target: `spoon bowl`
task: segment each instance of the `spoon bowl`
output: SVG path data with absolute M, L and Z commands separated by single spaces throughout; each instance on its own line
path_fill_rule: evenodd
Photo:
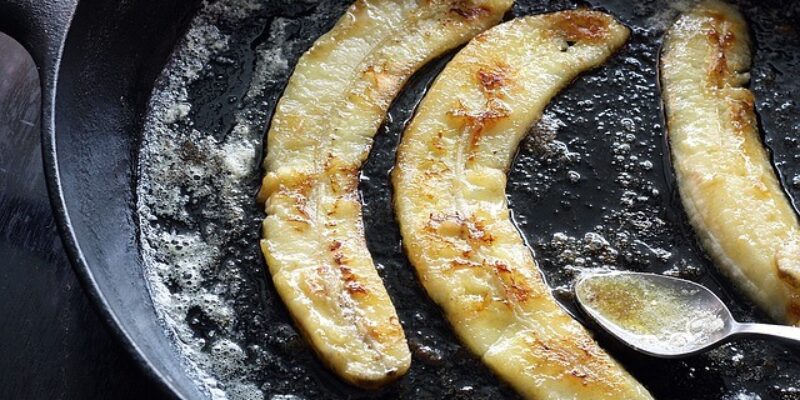
M 655 274 L 628 272 L 612 272 L 586 275 L 579 278 L 575 285 L 576 297 L 581 308 L 604 329 L 626 345 L 642 353 L 661 358 L 680 358 L 700 353 L 718 346 L 734 338 L 744 336 L 767 336 L 800 343 L 800 328 L 763 324 L 740 323 L 735 320 L 726 306 L 713 292 L 701 285 L 690 281 Z

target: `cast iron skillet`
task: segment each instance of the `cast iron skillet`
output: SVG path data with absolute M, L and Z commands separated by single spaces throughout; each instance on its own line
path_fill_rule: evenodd
M 49 0 L 0 0 L 0 29 L 20 41 L 30 51 L 41 72 L 43 148 L 51 198 L 63 238 L 75 268 L 100 310 L 140 364 L 162 385 L 165 394 L 184 399 L 205 397 L 187 374 L 179 355 L 158 321 L 142 275 L 135 211 L 136 162 L 145 107 L 157 76 L 200 2 L 181 0 Z M 563 245 L 548 240 L 555 231 L 575 235 L 588 231 L 627 230 L 644 213 L 656 213 L 664 222 L 642 238 L 675 253 L 668 260 L 650 256 L 645 244 L 620 242 L 625 251 L 616 261 L 624 268 L 662 272 L 678 265 L 681 272 L 717 291 L 743 318 L 765 320 L 763 316 L 721 279 L 697 246 L 677 200 L 664 144 L 655 65 L 660 34 L 635 30 L 629 45 L 606 66 L 578 81 L 558 97 L 548 110 L 567 124 L 558 134 L 584 160 L 570 164 L 586 183 L 578 187 L 570 186 L 567 169 L 549 161 L 546 152 L 534 143 L 525 146 L 511 172 L 510 197 L 519 225 L 539 256 L 544 273 L 553 286 L 563 285 L 570 278 L 558 272 Z M 425 87 L 444 63 L 445 58 L 418 76 L 390 112 L 394 118 L 382 129 L 364 173 L 373 179 L 363 182 L 367 234 L 375 259 L 386 267 L 383 273 L 416 353 L 410 376 L 381 393 L 362 392 L 342 385 L 321 368 L 312 368 L 313 375 L 279 382 L 261 381 L 262 387 L 296 387 L 297 394 L 317 398 L 350 397 L 467 398 L 514 397 L 513 392 L 498 382 L 460 347 L 415 280 L 400 250 L 386 181 L 398 135 Z M 800 377 L 800 354 L 774 344 L 744 343 L 745 364 L 724 358 L 725 353 L 679 361 L 656 361 L 629 353 L 601 335 L 600 341 L 661 399 L 716 399 L 736 393 L 756 393 L 763 399 L 798 399 L 798 393 L 786 389 Z M 791 179 L 800 169 L 795 161 L 799 141 L 785 136 L 797 131 L 800 121 L 792 115 L 800 95 L 795 77 L 800 51 L 800 35 L 796 27 L 799 7 L 777 1 L 742 1 L 744 12 L 753 20 L 756 55 L 753 84 L 765 136 L 790 197 L 798 195 Z M 654 161 L 650 168 L 629 173 L 649 176 L 646 186 L 633 189 L 652 192 L 645 205 L 626 214 L 606 213 L 620 198 L 621 187 L 608 184 L 625 168 L 616 163 L 617 142 L 630 127 L 639 137 L 629 144 Z M 666 1 L 592 1 L 629 24 L 644 26 L 657 9 L 666 9 Z M 575 7 L 574 1 L 519 1 L 512 16 Z M 420 343 L 445 348 L 445 359 L 435 360 L 421 350 Z M 293 348 L 300 355 L 294 363 L 316 363 L 307 348 Z M 270 318 L 287 319 L 284 311 L 263 310 Z M 262 295 L 275 299 L 272 287 L 265 283 Z M 319 36 L 334 19 L 312 32 L 298 32 Z M 559 298 L 569 307 L 569 295 L 559 290 Z M 627 70 L 628 79 L 614 77 L 617 70 Z M 452 371 L 470 371 L 457 377 Z M 543 170 L 545 179 L 534 174 Z
M 79 6 L 75 0 L 2 0 L 0 4 L 0 28 L 27 48 L 38 66 L 42 85 L 42 140 L 49 191 L 63 239 L 74 266 L 86 289 L 110 325 L 146 372 L 162 385 L 163 393 L 186 399 L 203 397 L 195 385 L 188 377 L 168 338 L 154 318 L 154 310 L 143 280 L 136 247 L 136 229 L 133 218 L 133 159 L 138 139 L 132 134 L 140 124 L 139 118 L 153 81 L 198 2 L 181 0 L 111 1 L 96 0 L 82 1 Z

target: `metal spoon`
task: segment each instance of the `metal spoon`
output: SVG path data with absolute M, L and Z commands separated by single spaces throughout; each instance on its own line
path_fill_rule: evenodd
M 585 275 L 578 280 L 575 286 L 576 296 L 582 309 L 609 333 L 634 350 L 656 357 L 665 358 L 675 358 L 686 357 L 706 351 L 734 339 L 748 337 L 774 338 L 800 345 L 800 328 L 777 325 L 753 323 L 740 323 L 735 320 L 726 306 L 713 292 L 701 285 L 686 280 L 648 273 L 619 272 L 617 273 L 593 274 Z M 650 339 L 646 340 L 642 335 L 616 323 L 604 315 L 601 310 L 592 305 L 592 299 L 587 298 L 593 279 L 641 279 L 643 283 L 662 289 L 680 298 L 683 304 L 690 304 L 693 310 L 700 310 L 722 322 L 707 326 L 701 337 L 686 343 L 677 345 L 674 343 Z

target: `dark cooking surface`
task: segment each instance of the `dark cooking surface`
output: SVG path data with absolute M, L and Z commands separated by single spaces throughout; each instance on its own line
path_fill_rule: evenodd
M 742 320 L 765 320 L 764 316 L 720 278 L 697 245 L 677 199 L 666 158 L 656 68 L 661 35 L 675 14 L 664 1 L 630 2 L 612 0 L 591 2 L 592 6 L 609 11 L 634 29 L 628 45 L 603 67 L 580 78 L 549 106 L 546 115 L 560 124 L 554 139 L 562 143 L 531 139 L 526 142 L 510 174 L 509 194 L 516 220 L 534 248 L 544 273 L 567 308 L 574 306 L 567 289 L 571 266 L 611 264 L 624 269 L 670 273 L 701 282 L 717 292 Z M 357 397 L 427 399 L 454 398 L 486 399 L 515 398 L 514 392 L 502 384 L 455 340 L 437 307 L 426 297 L 401 249 L 398 230 L 391 207 L 388 173 L 394 161 L 394 149 L 404 125 L 425 88 L 447 60 L 438 60 L 415 77 L 391 109 L 389 121 L 379 132 L 361 184 L 365 202 L 364 216 L 368 244 L 402 320 L 415 359 L 407 377 L 377 393 L 359 391 L 342 384 L 322 367 L 301 338 L 297 335 L 266 274 L 256 246 L 260 211 L 254 204 L 248 210 L 252 231 L 230 241 L 230 258 L 253 263 L 245 272 L 249 278 L 236 298 L 238 341 L 247 351 L 248 360 L 259 364 L 259 372 L 250 379 L 267 393 L 290 393 L 306 398 Z M 800 399 L 800 352 L 777 344 L 746 341 L 682 361 L 655 360 L 632 354 L 602 336 L 599 341 L 660 399 Z M 789 194 L 800 197 L 800 182 L 792 183 L 800 170 L 800 140 L 794 138 L 800 124 L 796 106 L 800 96 L 796 72 L 800 66 L 800 34 L 796 27 L 800 5 L 752 0 L 740 3 L 753 29 L 756 48 L 752 83 L 767 142 L 773 150 Z M 297 20 L 290 33 L 307 46 L 334 22 L 338 14 L 315 15 L 311 4 L 295 3 L 290 7 L 272 6 L 243 26 L 220 28 L 234 34 L 228 56 L 236 62 L 213 66 L 214 74 L 228 77 L 197 83 L 190 92 L 198 128 L 223 139 L 232 126 L 231 115 L 236 103 L 219 100 L 242 96 L 253 76 L 253 48 L 270 38 L 264 29 L 275 15 Z M 517 1 L 514 16 L 575 7 L 573 2 Z M 192 315 L 195 333 L 202 336 L 217 329 L 202 315 Z M 287 76 L 269 86 L 268 103 L 274 105 Z M 291 64 L 303 52 L 304 46 L 286 49 Z M 258 183 L 255 178 L 250 189 L 254 192 Z
M 661 272 L 672 269 L 676 274 L 702 282 L 722 296 L 740 319 L 765 319 L 718 277 L 695 243 L 676 198 L 664 156 L 663 131 L 656 80 L 656 62 L 662 29 L 642 29 L 659 23 L 665 28 L 672 17 L 661 2 L 643 2 L 633 8 L 620 1 L 596 2 L 634 28 L 631 40 L 607 65 L 582 77 L 548 106 L 548 115 L 562 121 L 555 139 L 567 144 L 569 154 L 535 140 L 527 141 L 512 170 L 509 191 L 516 218 L 535 250 L 545 274 L 554 286 L 569 282 L 564 266 L 576 263 L 563 249 L 584 255 L 584 263 L 613 264 L 621 268 Z M 389 123 L 381 129 L 363 175 L 364 215 L 369 246 L 403 322 L 415 358 L 407 377 L 373 396 L 415 398 L 514 398 L 513 392 L 499 382 L 455 340 L 437 308 L 425 296 L 403 254 L 390 203 L 388 172 L 394 162 L 394 148 L 414 106 L 445 60 L 441 60 L 416 76 L 390 111 Z M 747 341 L 683 361 L 662 361 L 636 356 L 604 338 L 600 339 L 659 399 L 715 399 L 742 394 L 757 394 L 763 399 L 797 399 L 799 394 L 788 391 L 800 375 L 800 356 L 779 345 Z M 251 303 L 255 296 L 238 297 L 237 313 L 254 317 L 240 319 L 243 343 L 260 346 L 248 355 L 262 363 L 262 374 L 252 379 L 268 392 L 289 393 L 311 398 L 344 396 L 369 397 L 371 393 L 349 389 L 325 371 L 290 325 L 287 315 L 261 268 L 252 270 L 250 290 L 259 292 L 260 304 Z M 790 183 L 800 169 L 793 157 L 800 143 L 782 138 L 791 135 L 800 118 L 790 116 L 800 95 L 793 77 L 800 53 L 800 34 L 788 23 L 800 14 L 798 6 L 744 5 L 743 10 L 751 22 L 757 47 L 752 81 L 768 143 L 776 150 L 785 182 L 793 195 L 800 189 Z M 197 119 L 202 128 L 223 136 L 230 127 L 230 110 L 218 100 L 241 95 L 252 77 L 252 70 L 220 66 L 215 72 L 229 75 L 228 80 L 194 87 L 194 104 L 208 117 Z M 266 10 L 298 19 L 293 35 L 308 38 L 306 46 L 335 20 L 336 14 L 310 20 L 311 8 Z M 239 61 L 233 65 L 252 65 L 252 50 L 259 41 L 271 39 L 258 33 L 272 16 L 268 15 L 236 35 L 230 56 Z M 514 15 L 575 7 L 571 2 L 552 2 L 545 6 L 528 5 L 536 2 L 518 1 Z M 583 254 L 583 234 L 593 231 L 606 237 L 617 253 L 607 251 L 608 246 Z M 252 244 L 239 248 L 246 260 L 254 257 L 257 226 L 254 222 Z M 196 318 L 197 334 L 204 335 L 215 327 L 202 325 L 202 315 Z M 284 82 L 276 82 L 268 96 L 271 101 L 278 97 Z M 292 63 L 304 48 L 293 48 L 289 56 Z M 560 289 L 559 296 L 570 307 L 568 291 Z M 648 246 L 670 252 L 669 256 L 648 250 Z M 564 232 L 565 240 L 551 240 L 556 232 Z M 576 172 L 581 175 L 576 184 L 569 179 Z M 259 219 L 259 211 L 253 206 L 253 221 Z
M 679 275 L 703 282 L 721 295 L 742 319 L 764 318 L 716 276 L 695 244 L 674 193 L 663 155 L 663 130 L 656 84 L 656 62 L 662 30 L 641 30 L 658 22 L 665 28 L 671 16 L 662 5 L 651 1 L 632 8 L 621 2 L 605 2 L 604 7 L 635 28 L 629 45 L 606 66 L 579 79 L 548 108 L 548 114 L 563 123 L 555 138 L 567 144 L 571 153 L 565 154 L 529 140 L 511 172 L 510 197 L 518 222 L 536 251 L 546 275 L 554 285 L 563 285 L 569 276 L 560 271 L 575 260 L 563 254 L 564 246 L 579 253 L 584 233 L 594 231 L 607 237 L 617 254 L 607 252 L 605 248 L 588 255 L 584 262 L 610 263 L 623 268 L 661 272 L 672 268 Z M 388 171 L 394 161 L 394 148 L 403 126 L 429 81 L 444 64 L 444 59 L 418 74 L 391 110 L 389 122 L 378 135 L 374 149 L 364 171 L 363 189 L 368 243 L 403 321 L 415 359 L 408 377 L 375 395 L 411 398 L 481 398 L 514 397 L 514 393 L 500 383 L 454 339 L 436 307 L 426 298 L 403 254 L 390 205 Z M 797 399 L 797 393 L 784 393 L 800 373 L 800 357 L 779 346 L 747 341 L 684 361 L 658 361 L 635 356 L 602 338 L 603 343 L 661 399 L 713 399 L 740 394 L 758 394 L 763 399 Z M 248 355 L 262 363 L 263 374 L 252 379 L 268 392 L 289 393 L 316 398 L 348 394 L 359 397 L 370 395 L 341 384 L 321 367 L 291 327 L 279 300 L 259 268 L 251 272 L 251 290 L 260 292 L 261 304 L 252 304 L 253 296 L 238 297 L 238 313 L 254 317 L 241 319 L 244 344 L 260 346 Z M 790 161 L 798 142 L 782 140 L 794 130 L 789 113 L 798 95 L 790 74 L 800 52 L 797 33 L 787 22 L 799 13 L 797 9 L 764 5 L 743 8 L 754 29 L 757 46 L 753 83 L 768 142 L 780 155 Z M 230 125 L 230 111 L 218 100 L 241 95 L 252 77 L 252 70 L 220 66 L 215 72 L 230 75 L 225 83 L 195 86 L 195 104 L 207 117 L 198 119 L 203 128 L 223 137 Z M 293 35 L 307 37 L 306 46 L 335 20 L 336 14 L 310 20 L 311 8 L 270 10 L 266 11 L 298 19 Z M 268 22 L 269 16 L 240 33 L 230 55 L 245 65 L 252 65 L 252 47 L 269 38 L 256 33 Z M 520 1 L 513 12 L 518 15 L 574 7 L 566 1 L 537 7 Z M 793 179 L 800 163 L 781 164 L 785 182 Z M 198 335 L 206 335 L 214 326 L 203 326 L 201 314 L 195 322 Z M 284 82 L 276 82 L 268 96 L 271 101 L 278 97 Z M 253 245 L 239 248 L 252 261 L 256 237 L 251 238 Z M 673 253 L 666 258 L 648 250 L 647 245 Z M 578 185 L 570 181 L 568 171 L 580 173 Z M 555 232 L 565 232 L 567 240 L 551 240 Z M 290 62 L 302 52 L 303 48 L 292 48 Z M 631 159 L 632 155 L 653 163 L 645 166 Z M 624 197 L 633 198 L 632 205 L 619 205 Z M 569 306 L 570 298 L 563 289 L 560 296 Z M 253 207 L 253 220 L 259 219 L 259 211 Z M 579 236 L 578 242 L 570 242 L 569 236 Z M 655 9 L 661 17 L 653 19 Z M 627 190 L 636 196 L 622 195 Z

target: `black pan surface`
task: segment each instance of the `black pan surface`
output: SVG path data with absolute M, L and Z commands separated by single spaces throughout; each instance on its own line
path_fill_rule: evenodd
M 633 29 L 629 44 L 606 65 L 581 77 L 550 104 L 545 119 L 524 144 L 510 173 L 509 197 L 516 221 L 535 251 L 545 276 L 566 308 L 576 310 L 568 286 L 577 266 L 603 267 L 667 273 L 698 281 L 715 291 L 741 320 L 768 320 L 719 275 L 696 242 L 678 200 L 669 163 L 657 79 L 657 62 L 662 34 L 683 4 L 666 1 L 601 0 L 588 2 L 519 0 L 508 17 L 586 6 L 611 12 Z M 87 0 L 80 3 L 64 51 L 55 106 L 55 138 L 47 131 L 51 183 L 65 236 L 78 268 L 102 308 L 140 360 L 176 395 L 187 398 L 200 396 L 163 325 L 157 323 L 142 272 L 140 217 L 136 210 L 140 148 L 150 93 L 166 80 L 158 74 L 198 7 L 195 3 L 143 1 L 139 2 Z M 202 284 L 236 286 L 236 291 L 219 293 L 234 307 L 235 327 L 225 330 L 199 311 L 180 322 L 211 343 L 225 338 L 244 350 L 243 362 L 254 367 L 243 379 L 264 394 L 313 399 L 342 398 L 474 399 L 517 398 L 512 390 L 500 382 L 456 341 L 438 308 L 426 296 L 404 254 L 392 209 L 388 176 L 401 132 L 427 87 L 449 58 L 445 56 L 416 75 L 395 103 L 364 168 L 362 186 L 367 242 L 397 308 L 415 357 L 408 376 L 378 392 L 361 391 L 341 383 L 321 366 L 295 329 L 267 277 L 257 244 L 261 211 L 253 201 L 243 204 L 245 229 L 236 229 L 214 220 L 215 227 L 232 231 L 222 248 L 227 262 L 205 275 Z M 260 44 L 276 40 L 267 28 L 279 17 L 287 22 L 294 45 L 284 48 L 290 69 L 267 84 L 267 90 L 249 102 L 262 105 L 267 113 L 253 118 L 265 133 L 269 115 L 284 86 L 292 64 L 317 37 L 331 27 L 348 2 L 336 0 L 322 8 L 313 1 L 273 1 L 235 25 L 219 21 L 219 30 L 232 36 L 223 61 L 207 65 L 208 79 L 199 80 L 189 88 L 190 122 L 201 133 L 224 143 L 233 126 L 232 113 L 250 106 L 240 99 L 256 76 L 254 51 Z M 600 333 L 597 339 L 660 399 L 800 399 L 800 352 L 775 343 L 743 341 L 685 360 L 657 360 L 631 353 Z M 751 82 L 764 135 L 789 196 L 800 196 L 798 141 L 800 86 L 794 75 L 800 65 L 799 3 L 746 0 L 738 2 L 750 23 L 756 48 Z M 204 161 L 202 154 L 187 154 L 179 168 Z M 166 219 L 157 223 L 179 230 L 199 228 Z M 259 171 L 253 171 L 244 192 L 256 193 Z M 208 224 L 199 208 L 191 211 L 193 224 Z M 219 198 L 198 196 L 197 202 L 219 202 Z M 222 385 L 233 378 L 215 370 Z

